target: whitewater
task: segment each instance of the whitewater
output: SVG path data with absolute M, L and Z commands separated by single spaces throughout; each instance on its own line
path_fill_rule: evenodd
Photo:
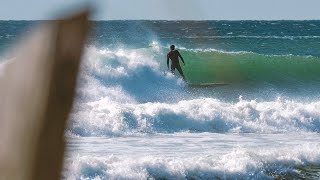
M 257 21 L 251 22 L 241 21 L 237 22 L 217 21 L 200 22 L 142 21 L 116 21 L 114 22 L 95 22 L 93 32 L 86 46 L 73 109 L 65 134 L 67 141 L 67 152 L 62 179 L 88 180 L 95 179 L 243 179 L 319 178 L 320 174 L 320 92 L 320 55 L 318 51 L 320 21 L 300 22 L 263 22 Z M 166 65 L 166 53 L 174 42 L 187 63 L 183 70 L 190 83 L 224 82 L 230 85 L 216 88 L 191 88 L 180 77 L 168 73 Z M 8 31 L 8 39 L 0 39 L 0 47 L 7 47 L 17 34 L 8 29 L 13 26 L 23 26 L 19 23 L 0 27 Z M 1 56 L 0 74 L 8 61 Z

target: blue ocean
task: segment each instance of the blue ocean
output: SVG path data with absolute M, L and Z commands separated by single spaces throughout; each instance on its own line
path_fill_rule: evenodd
M 67 153 L 62 178 L 74 180 L 145 179 L 163 180 L 184 179 L 192 180 L 211 179 L 320 179 L 320 21 L 124 21 L 92 21 L 92 30 L 85 48 L 74 106 L 65 135 L 67 139 Z M 21 37 L 26 35 L 41 21 L 0 21 L 0 76 L 10 58 L 4 53 Z M 186 66 L 181 66 L 188 82 L 184 82 L 177 72 L 175 76 L 167 70 L 166 58 L 171 44 L 174 44 L 186 62 Z M 190 87 L 187 83 L 221 83 L 228 83 L 228 86 L 199 88 Z

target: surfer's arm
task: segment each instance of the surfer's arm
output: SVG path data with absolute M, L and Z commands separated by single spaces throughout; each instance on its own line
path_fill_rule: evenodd
M 178 55 L 185 66 L 184 58 L 183 60 L 183 58 L 179 52 L 178 51 Z
M 167 66 L 169 70 L 169 55 L 167 55 Z

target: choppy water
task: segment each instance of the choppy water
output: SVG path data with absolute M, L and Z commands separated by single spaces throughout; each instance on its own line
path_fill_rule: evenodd
M 109 21 L 92 23 L 94 28 L 86 47 L 75 105 L 66 134 L 69 152 L 66 159 L 63 179 L 262 179 L 285 178 L 316 178 L 320 176 L 319 166 L 320 162 L 320 92 L 320 21 L 152 21 Z M 183 69 L 188 80 L 193 83 L 224 82 L 230 84 L 225 87 L 197 89 L 188 87 L 180 78 L 172 75 L 166 71 L 166 55 L 170 44 L 175 44 L 187 63 Z M 8 22 L 0 22 L 0 51 L 10 47 L 19 34 L 24 34 L 34 22 Z

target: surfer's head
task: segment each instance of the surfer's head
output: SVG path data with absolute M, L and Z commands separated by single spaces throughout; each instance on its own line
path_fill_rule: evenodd
M 172 50 L 176 49 L 175 48 L 175 45 L 171 45 L 170 48 Z

